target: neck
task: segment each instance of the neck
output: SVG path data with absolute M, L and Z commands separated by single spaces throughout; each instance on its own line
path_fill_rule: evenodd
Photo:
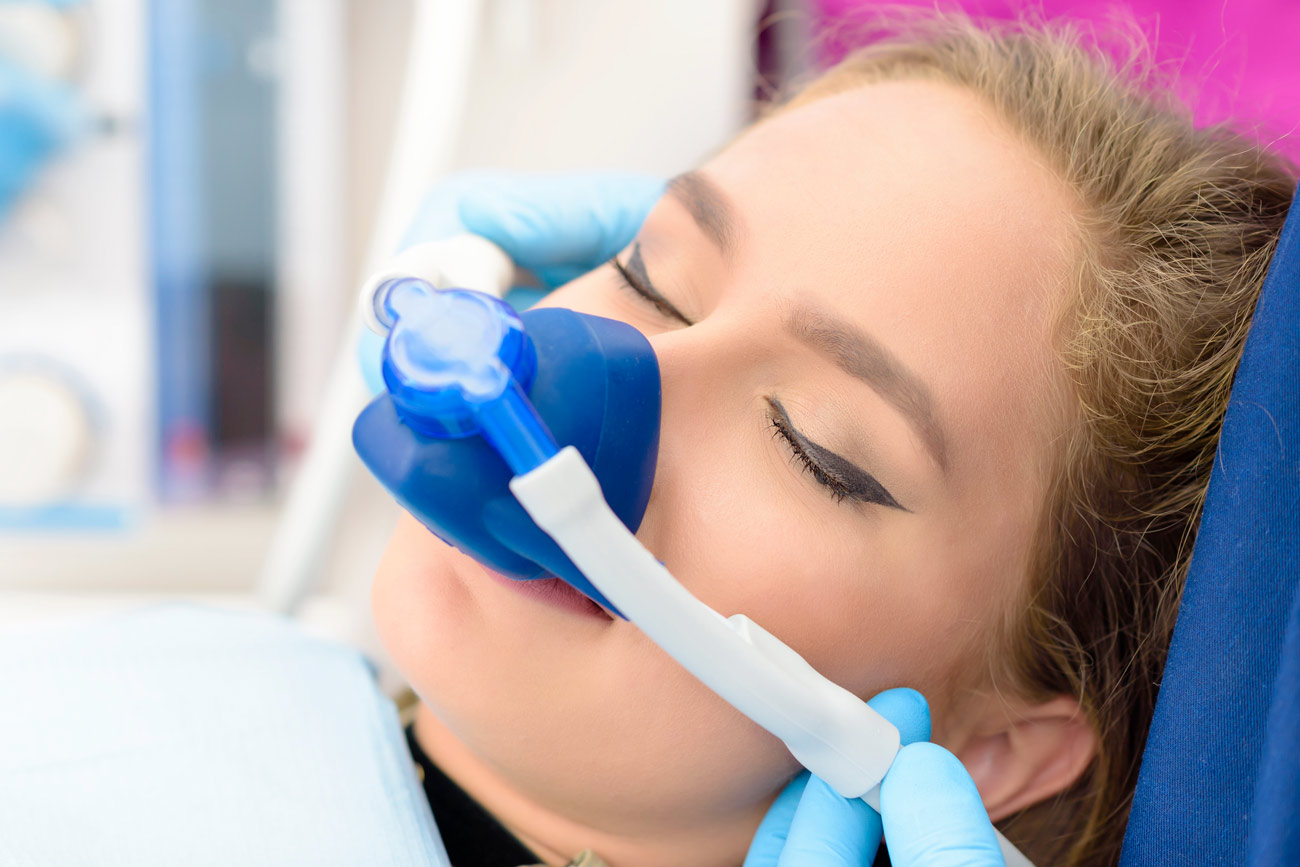
M 489 812 L 524 845 L 551 867 L 564 867 L 579 853 L 589 848 L 609 864 L 619 867 L 652 867 L 669 863 L 683 867 L 723 867 L 740 863 L 755 828 L 762 817 L 762 810 L 727 829 L 714 826 L 685 828 L 678 833 L 664 834 L 662 827 L 645 833 L 612 832 L 563 814 L 525 795 L 480 757 L 474 754 L 423 704 L 418 709 L 413 730 L 422 749 L 441 770 Z

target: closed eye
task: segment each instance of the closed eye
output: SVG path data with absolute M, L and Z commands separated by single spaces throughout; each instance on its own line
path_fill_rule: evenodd
M 639 242 L 634 242 L 626 267 L 615 256 L 609 263 L 620 277 L 623 284 L 667 317 L 678 321 L 688 326 L 695 324 L 683 314 L 664 296 L 656 289 L 646 273 Z
M 768 398 L 767 402 L 772 410 L 769 420 L 775 435 L 785 440 L 795 460 L 839 503 L 847 499 L 857 502 L 875 504 L 908 512 L 875 477 L 840 456 L 809 440 L 794 427 L 781 403 L 774 398 Z

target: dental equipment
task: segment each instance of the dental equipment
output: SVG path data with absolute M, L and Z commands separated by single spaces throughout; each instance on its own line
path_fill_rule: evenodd
M 558 308 L 516 313 L 498 297 L 510 286 L 514 270 L 505 254 L 480 237 L 465 236 L 414 248 L 364 286 L 360 299 L 364 321 L 386 335 L 382 373 L 389 392 L 375 399 L 356 420 L 353 443 L 369 469 L 408 511 L 434 533 L 487 567 L 519 580 L 558 576 L 597 602 L 630 620 L 705 685 L 784 743 L 799 762 L 846 798 L 861 798 L 879 812 L 879 787 L 901 745 L 898 730 L 856 696 L 821 675 L 792 649 L 741 613 L 724 618 L 685 589 L 634 536 L 648 501 L 657 456 L 660 394 L 657 359 L 645 336 L 627 324 Z M 1010 867 L 1031 863 L 999 833 L 999 844 Z M 455 288 L 477 282 L 487 293 Z
M 41 168 L 57 154 L 92 129 L 92 119 L 78 95 L 65 82 L 47 79 L 0 54 L 0 218 L 4 217 Z

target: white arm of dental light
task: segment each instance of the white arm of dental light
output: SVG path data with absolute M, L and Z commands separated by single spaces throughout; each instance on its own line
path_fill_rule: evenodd
M 799 762 L 846 798 L 861 798 L 879 812 L 879 786 L 901 745 L 898 730 L 856 696 L 822 676 L 792 649 L 741 614 L 726 619 L 693 596 L 648 552 L 610 509 L 590 468 L 571 445 L 534 471 L 514 478 L 509 487 L 529 514 L 606 597 L 661 648 L 717 694 L 783 742 Z M 1008 867 L 1032 867 L 1031 862 L 998 832 L 998 840 Z

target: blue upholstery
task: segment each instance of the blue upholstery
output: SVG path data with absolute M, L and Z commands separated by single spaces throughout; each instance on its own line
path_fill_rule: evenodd
M 1294 203 L 1261 295 L 1232 393 L 1188 579 L 1138 783 L 1122 857 L 1122 865 L 1181 864 L 1300 865 L 1300 593 L 1300 278 L 1300 205 Z
M 1284 654 L 1278 671 L 1255 798 L 1257 804 L 1250 835 L 1249 863 L 1254 865 L 1275 864 L 1300 864 L 1300 765 L 1297 761 L 1300 739 L 1300 593 L 1296 593 L 1292 604 L 1290 620 L 1283 646 Z

